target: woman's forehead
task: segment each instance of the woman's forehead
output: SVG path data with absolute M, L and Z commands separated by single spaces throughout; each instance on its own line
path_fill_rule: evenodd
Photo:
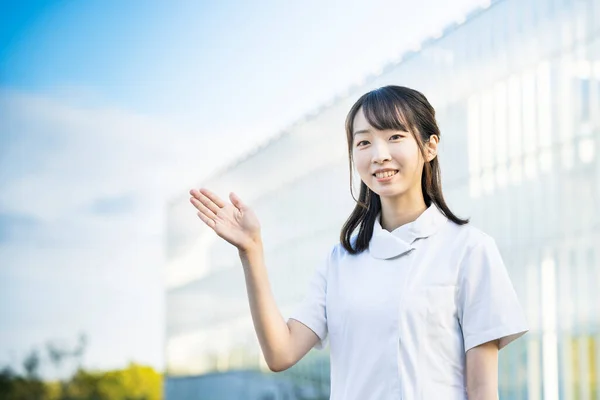
M 353 119 L 353 124 L 352 128 L 353 134 L 356 134 L 363 131 L 370 131 L 375 129 L 369 122 L 364 114 L 363 107 L 360 107 Z
M 396 106 L 390 105 L 382 107 L 372 103 L 367 102 L 358 109 L 353 120 L 353 127 L 352 131 L 355 132 L 366 129 L 372 129 L 380 131 L 389 130 L 403 131 L 408 132 L 408 127 L 411 126 L 407 117 L 400 106 Z
M 365 114 L 362 106 L 357 112 L 353 119 L 352 132 L 353 135 L 374 133 L 387 131 L 390 130 L 408 132 L 408 130 L 404 129 L 404 124 L 402 120 L 398 121 L 399 118 L 395 118 L 388 116 L 388 118 L 382 118 L 377 115 L 371 117 L 376 118 L 375 122 L 382 126 L 374 126 L 370 123 Z

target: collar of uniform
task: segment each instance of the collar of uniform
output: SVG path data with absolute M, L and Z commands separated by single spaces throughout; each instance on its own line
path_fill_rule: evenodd
M 381 259 L 388 259 L 400 256 L 414 249 L 413 245 L 414 241 L 430 236 L 436 232 L 447 221 L 447 217 L 442 214 L 433 202 L 415 221 L 403 225 L 390 232 L 382 228 L 380 222 L 380 213 L 377 217 L 374 224 L 373 235 L 369 244 L 369 252 L 374 258 Z

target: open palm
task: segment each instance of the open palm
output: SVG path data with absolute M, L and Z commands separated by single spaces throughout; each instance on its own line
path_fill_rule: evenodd
M 198 210 L 197 214 L 204 223 L 214 230 L 216 234 L 228 242 L 235 246 L 240 250 L 247 250 L 252 246 L 260 242 L 260 224 L 254 212 L 248 207 L 233 192 L 229 196 L 231 203 L 223 201 L 217 195 L 206 189 L 203 188 L 199 190 L 193 189 L 189 192 L 191 196 L 190 201 Z

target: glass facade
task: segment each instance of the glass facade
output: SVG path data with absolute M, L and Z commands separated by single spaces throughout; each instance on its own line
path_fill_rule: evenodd
M 202 183 L 223 196 L 234 190 L 255 209 L 262 223 L 268 272 L 275 296 L 284 318 L 303 296 L 314 268 L 338 239 L 340 228 L 352 209 L 344 127 L 345 116 L 353 102 L 365 91 L 388 84 L 410 86 L 424 93 L 436 109 L 442 136 L 440 154 L 444 191 L 452 210 L 495 237 L 522 303 L 526 309 L 531 331 L 500 353 L 500 398 L 505 399 L 600 399 L 600 93 L 600 0 L 497 0 L 444 30 L 442 37 L 424 42 L 419 51 L 407 54 L 372 77 L 301 120 L 259 148 Z M 167 327 L 166 343 L 167 391 L 174 400 L 180 378 L 243 369 L 267 370 L 252 325 L 241 266 L 235 249 L 215 236 L 196 216 L 185 195 L 168 204 Z M 314 398 L 327 397 L 329 374 L 328 353 L 312 351 L 299 364 L 279 375 L 294 382 Z

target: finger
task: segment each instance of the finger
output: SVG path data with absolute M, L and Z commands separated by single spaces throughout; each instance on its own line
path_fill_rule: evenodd
M 209 218 L 201 212 L 199 211 L 197 214 L 202 221 L 211 228 L 215 229 L 214 228 L 216 224 L 214 220 L 210 218 Z
M 217 214 L 220 208 L 221 208 L 219 204 L 224 204 L 220 198 L 211 192 L 206 189 L 191 189 L 189 192 L 193 197 L 203 203 L 207 207 L 215 214 Z M 205 193 L 209 194 L 214 197 L 217 201 L 216 203 L 208 197 Z
M 242 201 L 235 193 L 231 192 L 229 195 L 229 198 L 233 205 L 240 210 L 242 210 L 246 208 L 245 204 Z
M 191 189 L 189 192 L 190 195 L 198 199 L 200 198 L 201 194 L 199 190 L 197 189 Z
M 211 210 L 213 214 L 217 215 L 219 213 L 220 207 L 216 204 L 209 198 L 201 192 L 199 192 L 197 197 L 193 197 L 197 200 L 203 205 L 207 208 Z
M 217 205 L 217 207 L 222 208 L 226 206 L 225 202 L 218 197 L 218 196 L 209 190 L 205 188 L 200 188 L 200 193 L 210 199 L 213 203 Z
M 190 202 L 203 214 L 208 218 L 212 220 L 216 220 L 216 215 L 212 210 L 205 206 L 202 202 L 197 199 L 193 197 L 191 199 L 190 197 Z

